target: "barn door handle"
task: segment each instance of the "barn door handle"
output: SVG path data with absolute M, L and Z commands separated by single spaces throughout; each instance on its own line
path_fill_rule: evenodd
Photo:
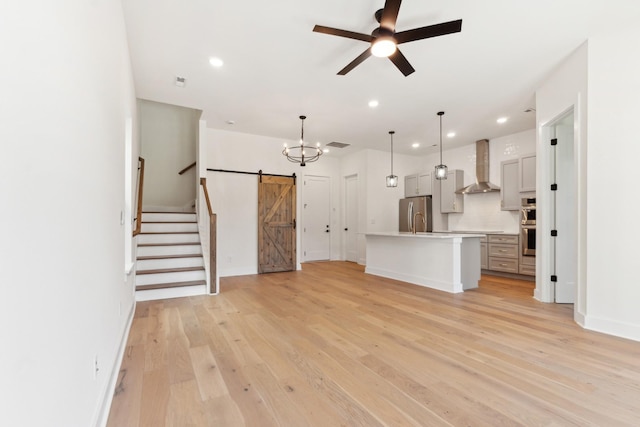
M 292 224 L 293 226 L 294 231 L 296 228 L 296 220 L 294 217 L 293 222 Z

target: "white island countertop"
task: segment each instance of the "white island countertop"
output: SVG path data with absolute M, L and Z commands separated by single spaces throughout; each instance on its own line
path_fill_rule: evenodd
M 370 233 L 366 233 L 367 236 L 376 236 L 399 237 L 424 238 L 439 239 L 464 238 L 481 238 L 487 235 L 482 233 L 474 234 L 469 233 L 443 232 L 419 232 L 415 233 L 407 232 L 372 232 Z
M 480 277 L 480 241 L 486 234 L 424 232 L 415 234 L 402 232 L 373 232 L 366 234 L 366 273 L 402 281 L 453 293 L 458 293 L 468 289 L 477 288 Z

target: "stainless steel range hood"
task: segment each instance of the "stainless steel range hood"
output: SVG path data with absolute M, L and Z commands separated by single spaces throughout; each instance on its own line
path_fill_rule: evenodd
M 485 139 L 476 141 L 476 182 L 460 190 L 456 191 L 457 194 L 474 194 L 500 191 L 499 187 L 489 182 L 489 140 Z

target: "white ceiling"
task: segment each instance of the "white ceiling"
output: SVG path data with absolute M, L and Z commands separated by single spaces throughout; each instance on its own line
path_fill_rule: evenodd
M 403 0 L 395 30 L 400 31 L 462 18 L 462 33 L 401 44 L 400 49 L 417 71 L 405 78 L 388 59 L 371 57 L 344 77 L 335 74 L 369 46 L 365 42 L 311 32 L 316 24 L 369 34 L 378 25 L 372 14 L 384 5 L 384 0 L 123 0 L 137 97 L 202 110 L 208 127 L 293 140 L 300 138 L 300 115 L 305 113 L 305 140 L 325 142 L 337 141 L 352 144 L 349 149 L 332 149 L 331 155 L 340 155 L 364 148 L 389 150 L 389 130 L 395 130 L 394 143 L 395 152 L 422 155 L 436 151 L 439 138 L 438 111 L 444 110 L 443 132 L 456 131 L 456 138 L 443 138 L 444 149 L 534 128 L 536 115 L 523 110 L 535 106 L 534 91 L 554 68 L 589 37 L 616 26 L 637 23 L 640 16 L 640 0 Z M 210 56 L 224 59 L 225 66 L 215 69 L 209 63 Z M 183 89 L 174 84 L 177 75 L 187 79 Z M 498 125 L 495 120 L 502 115 L 510 118 L 506 124 Z M 381 104 L 373 110 L 366 104 L 374 98 Z M 423 145 L 417 150 L 410 147 L 416 141 Z

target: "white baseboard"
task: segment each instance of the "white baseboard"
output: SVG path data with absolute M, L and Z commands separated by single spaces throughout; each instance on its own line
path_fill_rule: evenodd
M 135 311 L 136 303 L 134 299 L 127 320 L 120 342 L 117 354 L 113 364 L 108 382 L 101 400 L 102 402 L 95 422 L 93 425 L 96 427 L 105 427 L 107 424 L 114 393 L 127 343 L 132 322 Z
M 586 315 L 583 320 L 584 321 L 583 325 L 585 329 L 591 330 L 611 335 L 636 341 L 640 341 L 640 325 L 628 323 L 610 319 L 596 317 Z

